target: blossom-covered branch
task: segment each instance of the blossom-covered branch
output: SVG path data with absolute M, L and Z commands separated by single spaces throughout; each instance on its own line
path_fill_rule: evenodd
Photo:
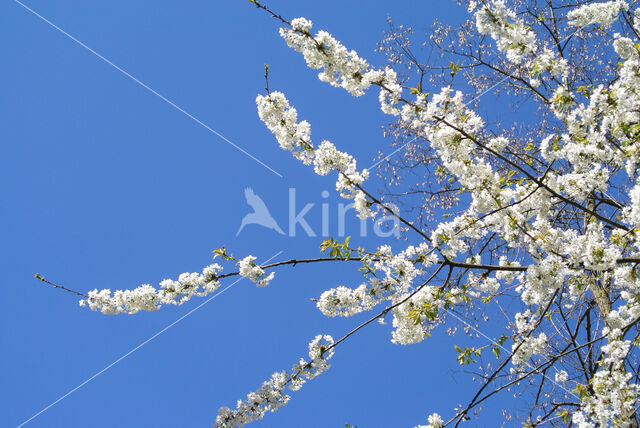
M 441 54 L 422 62 L 412 51 L 408 30 L 391 29 L 380 48 L 390 56 L 386 66 L 377 67 L 324 30 L 314 31 L 311 20 L 301 17 L 289 20 L 256 0 L 249 1 L 283 25 L 278 34 L 326 84 L 359 98 L 374 87 L 380 108 L 393 122 L 388 128 L 398 146 L 408 148 L 394 160 L 387 155 L 379 174 L 385 185 L 408 186 L 390 199 L 415 204 L 427 216 L 412 219 L 413 210 L 392 209 L 386 198 L 371 190 L 375 184 L 372 171 L 359 168 L 354 156 L 330 141 L 312 142 L 310 122 L 303 120 L 283 92 L 270 90 L 256 98 L 258 115 L 281 147 L 321 177 L 336 172 L 336 190 L 352 203 L 360 220 L 374 219 L 378 211 L 394 216 L 403 224 L 407 242 L 367 249 L 330 239 L 320 244 L 327 257 L 297 258 L 258 265 L 254 256 L 235 258 L 223 247 L 214 254 L 237 267 L 224 273 L 222 264 L 214 263 L 197 272 L 162 281 L 157 288 L 146 284 L 132 290 L 77 292 L 45 280 L 49 285 L 84 297 L 81 304 L 104 313 L 133 313 L 182 303 L 218 290 L 222 279 L 240 275 L 263 287 L 274 279 L 274 268 L 301 264 L 355 262 L 363 279 L 355 284 L 334 283 L 312 300 L 326 317 L 353 317 L 368 311 L 373 313 L 338 340 L 318 335 L 309 345 L 309 360 L 302 359 L 291 370 L 278 372 L 233 409 L 220 408 L 216 426 L 238 426 L 261 418 L 290 401 L 285 389 L 295 389 L 325 370 L 334 348 L 369 324 L 391 320 L 391 342 L 401 345 L 420 344 L 439 326 L 446 325 L 453 334 L 461 324 L 468 340 L 485 340 L 481 346 L 456 346 L 458 364 L 476 366 L 480 388 L 446 420 L 435 412 L 426 418 L 430 428 L 462 424 L 484 402 L 514 387 L 521 398 L 533 397 L 527 412 L 517 415 L 526 426 L 572 424 L 581 428 L 600 426 L 636 427 L 640 379 L 638 342 L 640 313 L 640 185 L 637 181 L 640 164 L 640 9 L 636 2 L 619 0 L 601 2 L 464 0 L 470 18 L 456 29 L 437 24 L 427 42 Z M 499 121 L 483 108 L 479 98 L 490 92 L 506 95 L 533 113 L 508 123 L 515 113 L 496 105 Z M 503 333 L 497 338 L 481 333 L 484 326 Z M 489 348 L 497 363 L 485 356 Z M 494 310 L 505 316 L 492 318 Z

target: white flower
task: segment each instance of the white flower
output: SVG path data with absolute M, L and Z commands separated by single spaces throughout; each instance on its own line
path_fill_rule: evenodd
M 444 422 L 440 415 L 437 413 L 432 413 L 428 418 L 429 428 L 440 428 L 443 426 Z
M 270 379 L 264 382 L 257 391 L 249 393 L 244 401 L 238 400 L 235 411 L 225 406 L 220 408 L 214 426 L 218 428 L 241 426 L 263 418 L 267 412 L 273 412 L 290 401 L 290 397 L 284 391 L 288 385 L 292 391 L 297 391 L 306 381 L 314 378 L 329 368 L 326 360 L 330 359 L 334 353 L 332 347 L 334 343 L 333 338 L 328 335 L 317 335 L 309 344 L 309 362 L 302 359 L 292 367 L 291 372 L 283 371 L 274 373 Z
M 580 6 L 570 11 L 567 15 L 570 25 L 577 27 L 583 27 L 594 24 L 598 24 L 606 27 L 611 25 L 616 19 L 620 11 L 624 10 L 628 10 L 628 6 L 627 1 L 619 0 L 605 2 L 588 4 Z
M 512 358 L 512 363 L 517 366 L 521 366 L 527 364 L 532 355 L 541 354 L 543 353 L 547 344 L 547 337 L 545 333 L 541 333 L 536 337 L 527 337 L 521 342 L 517 342 L 512 345 L 512 350 L 516 350 Z
M 292 29 L 282 28 L 279 33 L 285 40 L 288 46 L 303 54 L 308 66 L 313 69 L 322 69 L 318 76 L 320 80 L 327 82 L 334 86 L 343 88 L 353 95 L 358 96 L 363 94 L 377 76 L 368 74 L 369 65 L 365 60 L 359 57 L 355 51 L 350 51 L 328 33 L 320 30 L 314 37 L 310 32 L 313 23 L 305 18 L 296 18 L 291 21 Z
M 592 423 L 588 421 L 585 415 L 581 412 L 577 412 L 572 415 L 572 422 L 579 428 L 595 428 L 595 424 Z
M 260 286 L 266 286 L 273 279 L 275 274 L 272 272 L 268 274 L 259 266 L 255 263 L 256 257 L 249 255 L 238 262 L 239 270 L 239 275 L 249 279 L 257 285 Z
M 319 175 L 325 175 L 334 170 L 338 172 L 336 187 L 342 197 L 348 199 L 355 199 L 354 204 L 355 209 L 361 219 L 375 217 L 370 208 L 371 202 L 358 187 L 370 176 L 367 170 L 357 171 L 356 161 L 350 154 L 337 150 L 333 143 L 325 140 L 316 148 L 311 144 L 310 135 L 310 125 L 305 121 L 297 122 L 297 111 L 289 103 L 283 93 L 273 92 L 266 96 L 257 96 L 257 103 L 259 116 L 274 135 L 283 149 L 291 151 L 293 155 L 307 165 L 313 163 L 314 171 Z
M 397 80 L 397 74 L 393 69 L 386 67 L 384 71 L 384 77 L 381 83 L 381 86 L 379 98 L 381 109 L 384 113 L 396 116 L 400 115 L 400 110 L 398 107 L 398 103 L 402 95 L 402 87 Z
M 312 158 L 312 152 L 310 153 L 306 143 L 310 143 L 310 127 L 309 123 L 305 121 L 297 122 L 297 111 L 289 103 L 286 97 L 280 92 L 275 91 L 266 96 L 258 95 L 256 99 L 260 119 L 264 122 L 267 127 L 275 136 L 281 148 L 290 151 L 305 164 L 309 164 Z
M 568 379 L 568 375 L 566 371 L 562 370 L 561 370 L 555 373 L 555 382 L 559 383 L 563 383 L 567 381 Z
M 364 283 L 355 290 L 342 286 L 323 292 L 317 303 L 317 307 L 324 315 L 329 317 L 340 316 L 349 317 L 366 310 L 370 310 L 381 301 L 375 294 L 375 287 L 370 288 Z
M 534 33 L 528 29 L 512 10 L 508 9 L 502 0 L 494 0 L 486 3 L 478 9 L 475 15 L 476 19 L 476 27 L 481 34 L 490 34 L 493 39 L 496 40 L 499 50 L 506 53 L 509 60 L 516 63 L 522 61 L 523 57 L 531 54 L 536 46 Z
M 635 406 L 640 390 L 640 386 L 631 382 L 633 375 L 625 370 L 624 361 L 630 345 L 630 341 L 622 341 L 617 338 L 619 331 L 609 333 L 609 342 L 601 349 L 606 355 L 605 360 L 600 363 L 600 368 L 590 380 L 591 388 L 594 393 L 581 396 L 581 413 L 578 417 L 579 422 L 587 423 L 587 417 L 595 422 L 600 426 L 609 426 L 611 421 L 618 421 L 617 426 L 630 426 L 629 421 L 622 417 L 635 417 Z
M 167 304 L 180 305 L 188 301 L 194 296 L 206 296 L 219 288 L 220 284 L 215 276 L 223 269 L 219 264 L 213 264 L 204 268 L 202 274 L 196 273 L 184 273 L 180 275 L 177 281 L 169 279 L 161 281 L 159 290 L 148 284 L 144 284 L 132 290 L 118 290 L 112 293 L 110 289 L 93 290 L 88 293 L 88 298 L 80 301 L 80 306 L 88 306 L 91 310 L 100 311 L 105 314 L 115 314 L 124 313 L 133 314 L 139 311 L 154 311 Z

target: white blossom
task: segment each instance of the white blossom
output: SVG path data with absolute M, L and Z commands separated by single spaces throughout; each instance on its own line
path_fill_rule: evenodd
M 215 277 L 223 268 L 217 264 L 211 264 L 203 269 L 202 273 L 182 273 L 177 280 L 166 279 L 159 283 L 161 287 L 157 289 L 148 284 L 144 284 L 132 290 L 118 290 L 112 293 L 110 289 L 99 290 L 95 289 L 88 293 L 88 298 L 80 301 L 80 306 L 88 306 L 91 310 L 100 311 L 105 314 L 115 314 L 124 313 L 133 314 L 139 311 L 154 311 L 167 304 L 180 305 L 188 301 L 194 296 L 205 296 L 217 290 L 221 284 Z
M 309 344 L 309 361 L 302 359 L 294 365 L 290 372 L 285 371 L 275 372 L 268 381 L 263 382 L 262 386 L 257 391 L 249 393 L 244 401 L 238 400 L 235 411 L 225 406 L 220 408 L 216 420 L 215 427 L 238 427 L 263 418 L 267 412 L 273 412 L 290 401 L 290 396 L 284 392 L 287 387 L 294 391 L 298 390 L 306 381 L 314 378 L 331 367 L 327 362 L 334 354 L 332 347 L 334 343 L 333 338 L 328 335 L 317 335 Z
M 311 35 L 312 22 L 304 18 L 296 18 L 291 21 L 292 28 L 281 29 L 280 33 L 290 47 L 303 54 L 308 66 L 313 69 L 322 69 L 318 76 L 321 80 L 329 83 L 333 86 L 342 87 L 354 96 L 361 96 L 372 82 L 380 78 L 376 73 L 368 73 L 369 65 L 365 60 L 359 57 L 355 51 L 350 51 L 326 31 L 319 31 L 315 36 Z
M 336 188 L 344 199 L 354 199 L 354 207 L 360 219 L 371 218 L 376 214 L 370 209 L 372 201 L 368 200 L 363 191 L 358 188 L 369 176 L 367 169 L 358 172 L 355 159 L 350 154 L 338 150 L 332 142 L 324 140 L 316 149 L 312 144 L 310 138 L 310 125 L 305 121 L 297 122 L 297 111 L 289 103 L 284 94 L 277 92 L 272 92 L 267 96 L 257 96 L 258 115 L 271 132 L 276 136 L 281 148 L 291 151 L 293 155 L 307 165 L 313 163 L 314 171 L 319 175 L 326 175 L 332 171 L 338 171 L 338 178 L 336 182 Z
M 557 372 L 556 371 L 554 378 L 555 382 L 558 383 L 563 383 L 567 381 L 568 379 L 568 375 L 566 371 L 562 370 L 561 370 Z
M 594 24 L 598 24 L 606 27 L 612 24 L 622 10 L 628 10 L 628 5 L 626 1 L 620 0 L 616 0 L 606 2 L 586 4 L 572 10 L 567 15 L 570 25 L 577 27 L 585 27 Z
M 476 27 L 481 34 L 490 34 L 492 38 L 496 40 L 498 48 L 507 54 L 507 58 L 513 62 L 520 62 L 524 56 L 532 54 L 535 46 L 535 34 L 529 29 L 524 24 L 513 11 L 506 7 L 505 3 L 501 0 L 496 0 L 488 2 L 479 8 L 475 15 L 476 19 Z
M 543 354 L 548 342 L 547 337 L 545 333 L 541 333 L 536 337 L 527 337 L 521 341 L 513 344 L 512 348 L 515 352 L 512 358 L 512 363 L 517 366 L 521 366 L 527 363 L 532 356 Z
M 256 257 L 250 255 L 238 261 L 239 271 L 239 275 L 249 279 L 255 283 L 259 286 L 264 286 L 268 285 L 270 281 L 274 278 L 275 273 L 273 271 L 269 274 L 263 269 L 255 263 Z
M 442 428 L 444 423 L 444 422 L 440 415 L 436 413 L 434 413 L 428 416 L 428 425 L 419 425 L 415 428 Z

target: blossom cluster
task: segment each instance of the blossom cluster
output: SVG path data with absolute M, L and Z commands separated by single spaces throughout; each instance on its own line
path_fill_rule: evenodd
M 214 427 L 237 427 L 261 419 L 268 412 L 273 412 L 284 405 L 290 400 L 290 396 L 285 393 L 287 387 L 293 391 L 298 391 L 306 381 L 315 378 L 330 367 L 327 362 L 334 354 L 333 348 L 334 340 L 330 335 L 317 335 L 309 344 L 309 361 L 302 359 L 292 367 L 291 372 L 283 371 L 274 373 L 269 380 L 265 381 L 257 391 L 249 393 L 244 401 L 239 400 L 235 410 L 225 407 L 220 407 Z
M 350 51 L 326 31 L 321 30 L 314 37 L 311 33 L 312 22 L 305 18 L 296 18 L 291 21 L 291 28 L 280 28 L 280 33 L 288 45 L 303 55 L 308 66 L 313 69 L 321 69 L 319 76 L 320 80 L 326 82 L 336 87 L 341 87 L 354 96 L 363 95 L 365 90 L 373 84 L 384 81 L 384 74 L 370 68 L 369 64 L 354 51 Z
M 256 257 L 251 255 L 250 255 L 238 261 L 239 271 L 239 275 L 249 279 L 257 285 L 263 287 L 268 285 L 270 281 L 274 278 L 275 274 L 274 272 L 267 274 L 263 268 L 259 266 L 255 263 Z
M 145 284 L 130 290 L 117 290 L 112 292 L 110 289 L 94 290 L 87 292 L 87 298 L 80 300 L 79 305 L 88 307 L 92 310 L 101 312 L 105 314 L 118 314 L 123 313 L 134 314 L 140 311 L 154 311 L 165 305 L 181 305 L 188 301 L 194 296 L 203 297 L 216 291 L 220 286 L 219 275 L 223 268 L 216 262 L 205 267 L 201 273 L 181 273 L 177 280 L 165 279 L 159 283 L 159 287 L 155 288 L 149 284 Z M 249 279 L 257 285 L 263 287 L 267 285 L 274 278 L 275 272 L 268 273 L 255 263 L 256 257 L 250 255 L 236 262 L 239 268 L 238 275 Z
M 606 356 L 603 360 L 599 362 L 600 368 L 590 380 L 590 387 L 596 393 L 592 395 L 586 394 L 581 395 L 581 409 L 573 415 L 572 421 L 581 428 L 594 428 L 598 426 L 608 426 L 611 421 L 617 421 L 619 426 L 631 426 L 627 418 L 634 417 L 636 402 L 640 393 L 640 386 L 631 382 L 633 375 L 624 369 L 623 362 L 629 350 L 631 342 L 618 339 L 612 339 L 602 349 Z
M 368 170 L 357 171 L 356 160 L 347 153 L 337 150 L 333 143 L 325 140 L 316 148 L 311 144 L 309 123 L 305 121 L 297 122 L 297 110 L 290 105 L 283 93 L 275 91 L 270 93 L 266 96 L 259 95 L 257 99 L 258 113 L 260 118 L 274 135 L 283 149 L 291 151 L 293 155 L 307 165 L 313 163 L 314 171 L 319 175 L 325 175 L 334 170 L 339 173 L 336 188 L 340 193 L 342 197 L 354 200 L 354 206 L 360 218 L 374 217 L 374 213 L 370 208 L 371 202 L 359 187 L 369 176 Z
M 375 272 L 377 276 L 370 276 L 367 282 L 354 289 L 342 286 L 324 291 L 318 300 L 317 307 L 325 316 L 332 317 L 339 316 L 348 317 L 372 309 L 377 305 L 385 301 L 391 301 L 405 295 L 409 290 L 415 278 L 424 273 L 425 269 L 437 262 L 437 257 L 426 242 L 416 246 L 411 246 L 397 254 L 393 254 L 390 246 L 386 245 L 380 246 L 375 254 L 370 257 L 374 259 L 368 268 L 370 272 Z
M 311 34 L 312 22 L 305 18 L 296 18 L 291 21 L 291 28 L 280 28 L 280 34 L 289 46 L 302 54 L 308 66 L 312 69 L 320 69 L 319 78 L 335 87 L 341 87 L 354 96 L 362 96 L 371 85 L 376 85 L 380 87 L 380 93 L 379 98 L 382 111 L 388 114 L 398 115 L 400 111 L 397 106 L 402 93 L 402 87 L 398 81 L 397 73 L 389 67 L 382 69 L 376 69 L 372 67 L 354 51 L 350 51 L 330 34 L 323 30 L 319 31 L 315 36 Z
M 341 286 L 324 291 L 317 302 L 317 307 L 325 316 L 332 317 L 338 316 L 349 317 L 371 309 L 384 302 L 389 302 L 393 307 L 390 313 L 392 317 L 392 342 L 400 344 L 414 344 L 424 340 L 429 329 L 434 327 L 438 322 L 434 315 L 444 311 L 445 306 L 459 304 L 465 291 L 458 288 L 452 288 L 442 295 L 440 287 L 423 284 L 417 288 L 413 287 L 417 278 L 423 275 L 428 268 L 440 262 L 433 249 L 426 241 L 417 246 L 411 245 L 395 255 L 389 245 L 383 245 L 371 256 L 373 260 L 366 270 L 376 274 L 369 277 L 367 281 L 354 289 Z
M 583 5 L 572 10 L 567 15 L 570 25 L 577 27 L 584 27 L 595 24 L 607 27 L 611 25 L 616 19 L 618 14 L 622 11 L 627 11 L 629 6 L 626 1 L 620 0 L 613 0 L 615 1 L 602 2 Z
M 492 38 L 496 40 L 499 51 L 507 53 L 507 58 L 513 62 L 520 62 L 523 56 L 534 54 L 535 40 L 535 35 L 514 12 L 506 6 L 503 0 L 495 0 L 489 2 L 481 7 L 475 14 L 476 22 L 476 27 L 481 34 L 490 34 Z
M 101 312 L 105 314 L 115 314 L 124 313 L 133 314 L 139 311 L 155 311 L 163 305 L 181 305 L 195 296 L 203 297 L 219 289 L 220 283 L 215 277 L 223 268 L 219 265 L 214 263 L 204 268 L 202 273 L 184 273 L 179 276 L 178 280 L 166 279 L 162 281 L 157 289 L 147 283 L 131 290 L 117 290 L 112 293 L 110 289 L 96 290 L 89 291 L 87 299 L 80 300 L 80 306 L 87 306 L 92 310 Z
M 488 34 L 494 39 L 499 50 L 506 55 L 507 59 L 514 64 L 522 65 L 527 72 L 526 76 L 533 87 L 540 86 L 540 75 L 546 71 L 551 76 L 564 81 L 568 75 L 568 66 L 567 61 L 550 48 L 539 43 L 533 31 L 516 12 L 507 7 L 503 0 L 493 0 L 484 3 L 475 13 L 476 27 L 480 34 Z
M 527 337 L 523 340 L 512 345 L 512 349 L 514 352 L 512 359 L 512 363 L 516 366 L 521 366 L 526 365 L 533 354 L 543 354 L 548 342 L 547 337 L 545 333 L 541 333 L 536 337 Z
M 415 428 L 442 428 L 444 423 L 444 422 L 441 416 L 437 413 L 433 413 L 427 418 L 428 424 L 429 425 L 419 425 Z

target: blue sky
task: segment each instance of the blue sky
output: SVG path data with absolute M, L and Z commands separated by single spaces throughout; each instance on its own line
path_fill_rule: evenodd
M 391 151 L 379 128 L 389 120 L 379 112 L 376 93 L 358 99 L 323 83 L 279 37 L 277 23 L 245 1 L 137 2 L 116 0 L 87 2 L 28 0 L 29 7 L 278 172 L 279 177 L 11 0 L 0 5 L 0 52 L 6 65 L 0 69 L 0 150 L 2 262 L 4 297 L 1 330 L 3 382 L 0 409 L 2 426 L 19 425 L 197 307 L 203 299 L 151 313 L 107 316 L 78 307 L 75 296 L 46 287 L 32 277 L 36 272 L 76 290 L 131 288 L 200 269 L 210 263 L 212 250 L 224 244 L 236 255 L 254 254 L 263 261 L 282 251 L 276 260 L 318 256 L 321 238 L 282 236 L 254 225 L 235 236 L 243 216 L 250 211 L 242 192 L 249 186 L 261 196 L 281 225 L 286 225 L 289 188 L 295 188 L 299 206 L 315 203 L 306 220 L 319 231 L 321 202 L 329 203 L 334 217 L 339 199 L 333 190 L 335 177 L 319 177 L 282 150 L 256 116 L 255 97 L 264 90 L 263 63 L 271 64 L 270 87 L 285 92 L 302 117 L 310 121 L 315 142 L 327 139 L 356 156 L 361 166 L 369 166 L 378 152 Z M 194 312 L 29 422 L 28 426 L 156 426 L 210 426 L 220 405 L 232 406 L 277 370 L 287 369 L 306 353 L 307 343 L 319 332 L 338 338 L 366 318 L 326 319 L 309 299 L 336 285 L 358 286 L 360 278 L 354 267 L 326 265 L 282 269 L 266 290 L 244 280 Z M 457 340 L 440 331 L 423 344 L 406 347 L 390 344 L 390 326 L 369 326 L 337 349 L 330 370 L 293 395 L 291 403 L 253 426 L 415 426 L 436 410 L 447 417 L 455 406 L 470 399 L 469 378 L 454 373 Z M 396 23 L 414 26 L 419 38 L 436 18 L 456 22 L 465 11 L 453 1 L 300 2 L 273 0 L 267 4 L 287 17 L 305 16 L 374 63 L 383 64 L 383 57 L 373 52 L 390 15 Z M 354 243 L 373 246 L 383 241 L 368 237 Z M 351 218 L 346 225 L 357 234 L 358 222 Z M 323 190 L 331 191 L 327 200 L 320 197 Z M 337 231 L 333 215 L 329 230 Z

